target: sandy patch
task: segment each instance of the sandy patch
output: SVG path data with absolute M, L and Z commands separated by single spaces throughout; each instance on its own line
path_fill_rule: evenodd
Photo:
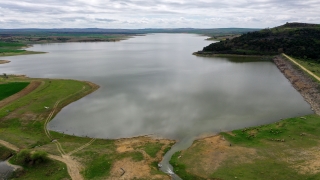
M 151 169 L 145 161 L 136 162 L 134 161 L 130 158 L 125 158 L 114 163 L 114 164 L 111 170 L 111 175 L 109 179 L 114 180 L 118 179 L 122 180 L 137 179 L 166 179 L 170 180 L 170 177 L 166 175 L 158 175 L 160 174 L 155 175 L 151 175 L 150 172 Z
M 223 136 L 219 135 L 214 136 L 201 139 L 196 141 L 191 147 L 181 153 L 181 161 L 189 165 L 187 167 L 193 167 L 186 170 L 191 173 L 204 178 L 206 174 L 210 174 L 216 170 L 225 160 L 229 159 L 233 159 L 235 164 L 246 163 L 251 163 L 254 159 L 258 157 L 255 149 L 229 145 L 231 144 L 225 140 Z M 184 155 L 192 158 L 183 158 Z
M 109 179 L 148 179 L 170 179 L 170 177 L 166 175 L 158 174 L 152 174 L 151 163 L 156 161 L 159 162 L 162 160 L 162 156 L 164 149 L 174 142 L 173 140 L 161 139 L 154 139 L 150 137 L 146 136 L 140 136 L 142 137 L 128 138 L 119 139 L 115 142 L 117 147 L 116 149 L 118 153 L 133 152 L 139 152 L 143 154 L 144 160 L 137 162 L 134 161 L 130 158 L 126 158 L 115 162 L 111 170 L 111 175 Z M 157 154 L 155 158 L 150 157 L 145 151 L 139 148 L 148 143 L 158 143 L 163 144 L 162 148 Z
M 292 164 L 292 167 L 297 170 L 297 172 L 301 173 L 302 174 L 316 174 L 320 172 L 320 147 L 316 147 L 314 148 L 303 150 L 291 150 L 288 152 L 295 155 L 290 158 L 286 159 L 288 163 Z

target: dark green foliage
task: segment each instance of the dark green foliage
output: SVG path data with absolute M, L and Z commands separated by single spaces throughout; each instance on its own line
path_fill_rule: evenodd
M 7 159 L 15 153 L 11 150 L 7 148 L 0 145 L 0 161 L 2 161 Z
M 15 163 L 16 162 L 19 164 L 24 165 L 28 165 L 28 164 L 31 160 L 31 154 L 30 150 L 24 149 L 25 150 L 21 150 L 17 155 L 15 159 Z
M 24 44 L 15 42 L 6 42 L 0 41 L 0 53 L 21 53 L 26 51 L 24 50 L 19 49 L 22 48 L 22 47 L 27 45 Z
M 0 100 L 4 99 L 20 91 L 26 87 L 29 83 L 30 82 L 13 82 L 15 83 L 0 84 Z
M 48 154 L 46 152 L 42 151 L 37 151 L 33 153 L 31 153 L 31 151 L 27 149 L 24 149 L 19 152 L 15 158 L 15 162 L 21 165 L 26 166 L 32 166 L 41 164 L 46 162 L 50 159 L 48 159 Z
M 32 154 L 31 155 L 31 159 L 34 163 L 34 164 L 38 165 L 36 164 L 40 164 L 48 161 L 48 154 L 44 151 L 37 151 Z
M 0 48 L 7 47 L 20 47 L 25 46 L 25 45 L 21 43 L 7 42 L 1 42 L 0 40 Z
M 24 161 L 21 165 L 21 163 L 17 161 L 17 156 L 15 156 L 8 161 L 12 164 L 18 165 L 23 167 L 23 169 L 19 169 L 13 172 L 9 179 L 20 179 L 27 180 L 44 179 L 48 180 L 67 179 L 71 179 L 67 171 L 67 168 L 65 164 L 61 162 L 57 161 L 53 161 L 49 159 L 45 158 L 47 160 L 41 162 L 38 160 L 44 158 L 42 157 L 47 155 L 46 154 L 41 152 L 40 153 L 36 152 L 36 156 L 38 157 L 33 157 L 40 164 L 33 163 L 32 165 L 29 161 L 27 164 Z M 31 155 L 29 150 L 27 150 L 20 154 L 20 158 L 26 157 L 31 159 L 33 155 Z
M 210 44 L 209 46 L 203 48 L 203 52 L 212 52 L 216 54 L 230 54 L 253 55 L 273 55 L 283 53 L 296 57 L 306 59 L 312 59 L 320 62 L 320 29 L 319 25 L 306 24 L 292 23 L 294 24 L 289 23 L 283 26 L 277 27 L 270 29 L 265 29 L 260 31 L 252 32 L 247 33 L 239 37 L 233 39 Z

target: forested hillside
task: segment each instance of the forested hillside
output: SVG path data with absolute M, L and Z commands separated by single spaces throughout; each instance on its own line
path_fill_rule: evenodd
M 217 43 L 213 43 L 208 46 L 203 48 L 203 51 L 199 51 L 198 53 L 229 54 L 252 55 L 273 55 L 283 53 L 302 59 L 315 61 L 320 62 L 320 25 L 315 24 L 295 23 L 288 23 L 284 25 L 270 29 L 264 29 L 260 31 L 249 32 L 239 37 L 235 38 L 231 40 L 221 41 Z

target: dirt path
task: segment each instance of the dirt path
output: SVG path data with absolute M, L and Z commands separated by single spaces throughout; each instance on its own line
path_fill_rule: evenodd
M 87 147 L 93 143 L 96 139 L 94 138 L 89 141 L 89 142 L 82 146 L 68 153 L 67 155 L 69 155 L 69 156 L 75 153 L 80 151 L 86 147 Z
M 80 175 L 80 171 L 82 168 L 81 164 L 74 160 L 73 159 L 71 156 L 65 155 L 60 156 L 52 155 L 47 156 L 52 159 L 57 160 L 66 164 L 67 166 L 68 172 L 72 180 L 83 180 L 83 178 L 81 174 Z
M 56 140 L 54 140 L 50 133 L 50 132 L 47 128 L 48 123 L 54 115 L 55 113 L 59 111 L 59 109 L 58 104 L 67 99 L 71 96 L 75 95 L 83 91 L 86 91 L 86 87 L 84 85 L 80 90 L 64 98 L 57 101 L 52 108 L 51 112 L 45 120 L 44 127 L 44 131 L 46 135 L 52 142 L 56 144 L 57 148 L 61 155 L 62 156 L 53 155 L 48 153 L 48 157 L 54 160 L 57 160 L 66 164 L 68 172 L 72 180 L 83 180 L 83 178 L 81 174 L 80 173 L 83 168 L 83 166 L 70 155 L 77 152 L 78 152 L 92 144 L 96 139 L 94 138 L 89 141 L 89 142 L 67 154 L 63 149 L 60 143 Z M 1 101 L 0 102 L 0 108 L 1 108 L 14 101 L 30 93 L 42 84 L 42 81 L 31 81 L 31 83 L 25 88 L 21 91 Z M 4 141 L 0 139 L 0 144 L 8 148 L 18 152 L 20 149 L 16 146 L 8 142 Z M 99 86 L 92 83 L 86 82 L 95 90 L 99 88 Z
M 63 162 L 67 165 L 69 176 L 74 180 L 83 180 L 83 178 L 80 172 L 83 167 L 82 166 L 78 161 L 74 160 L 71 156 L 72 154 L 77 152 L 92 144 L 95 140 L 95 138 L 94 138 L 87 143 L 80 147 L 72 151 L 67 154 L 63 149 L 61 144 L 57 140 L 53 140 L 53 137 L 51 136 L 50 132 L 47 128 L 48 123 L 54 115 L 57 110 L 58 112 L 58 107 L 59 103 L 73 95 L 77 94 L 85 90 L 85 86 L 83 86 L 80 90 L 64 98 L 57 101 L 52 108 L 52 109 L 50 113 L 46 119 L 44 125 L 44 130 L 46 135 L 52 142 L 56 144 L 58 151 L 60 152 L 61 156 L 49 155 L 49 158 L 57 160 Z
M 0 101 L 0 108 L 1 108 L 18 99 L 30 93 L 34 90 L 39 86 L 41 85 L 41 81 L 31 81 L 31 83 L 25 88 L 19 92 L 11 96 Z
M 74 160 L 73 159 L 73 158 L 67 155 L 58 156 L 50 154 L 48 154 L 48 157 L 54 160 L 57 160 L 66 164 L 67 166 L 68 172 L 70 176 L 73 180 L 83 180 L 83 178 L 80 173 L 80 171 L 82 168 L 81 164 Z M 8 142 L 1 140 L 0 139 L 0 144 L 4 146 L 17 152 L 19 151 L 19 148 L 16 146 Z
M 19 148 L 16 146 L 8 142 L 1 140 L 0 139 L 0 144 L 6 147 L 15 151 L 19 151 Z
M 320 77 L 319 77 L 307 69 L 303 66 L 297 62 L 292 58 L 288 56 L 285 54 L 283 54 L 284 56 L 298 66 L 312 76 L 319 81 L 320 81 Z

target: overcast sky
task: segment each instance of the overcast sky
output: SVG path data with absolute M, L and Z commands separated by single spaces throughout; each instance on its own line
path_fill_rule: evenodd
M 44 0 L 0 0 L 0 28 L 95 28 L 155 28 L 184 28 L 188 27 L 197 28 L 243 27 L 262 28 L 278 26 L 288 22 L 297 22 L 320 23 L 320 0 L 147 0 Z

